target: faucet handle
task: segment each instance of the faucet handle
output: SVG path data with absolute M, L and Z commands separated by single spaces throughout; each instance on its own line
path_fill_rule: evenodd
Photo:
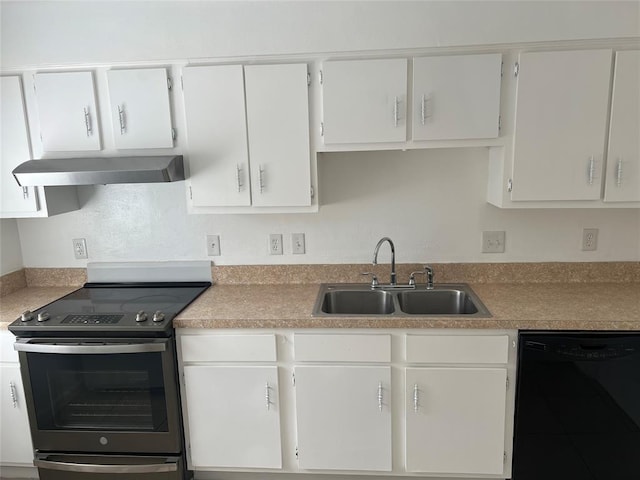
M 376 275 L 372 272 L 364 272 L 360 274 L 364 276 L 370 275 L 372 276 L 371 287 L 371 288 L 375 288 L 379 286 L 379 283 Z
M 426 275 L 426 272 L 424 271 L 415 271 L 410 274 L 409 281 L 408 285 L 414 287 L 415 287 L 416 284 L 415 275 Z
M 430 290 L 434 288 L 434 272 L 432 267 L 428 265 L 424 265 L 424 270 L 426 277 L 426 289 Z

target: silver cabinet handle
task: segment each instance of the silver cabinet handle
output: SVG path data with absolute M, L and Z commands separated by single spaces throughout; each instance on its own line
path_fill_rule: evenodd
M 259 168 L 259 187 L 261 195 L 263 193 L 265 188 L 264 175 L 265 171 L 262 165 L 260 165 Z
M 243 185 L 244 187 L 242 180 L 242 167 L 239 163 L 238 165 L 237 163 L 236 170 L 237 190 L 239 194 L 241 192 Z
M 421 98 L 421 124 L 424 125 L 425 125 L 426 119 L 426 98 L 424 94 L 423 94 Z
M 14 344 L 14 350 L 19 352 L 36 353 L 71 354 L 115 354 L 138 353 L 161 352 L 166 351 L 167 347 L 165 340 L 145 343 L 99 344 L 90 344 L 40 343 L 30 343 L 32 339 L 19 339 Z
M 270 387 L 268 381 L 265 385 L 265 392 L 266 406 L 268 412 L 270 409 L 271 402 L 270 399 Z
M 593 185 L 594 180 L 595 168 L 595 161 L 593 156 L 591 156 L 589 160 L 588 169 L 588 183 L 589 185 Z
M 17 408 L 18 406 L 17 395 L 16 388 L 14 382 L 11 381 L 9 384 L 10 391 L 10 395 L 12 402 L 13 408 Z
M 33 464 L 37 467 L 49 470 L 53 470 L 84 473 L 105 473 L 116 474 L 139 473 L 148 473 L 171 472 L 177 471 L 177 461 L 173 463 L 151 464 L 123 465 L 95 464 L 76 463 L 52 461 L 48 460 L 35 459 Z
M 616 186 L 621 188 L 622 184 L 622 166 L 623 162 L 622 157 L 619 157 L 618 160 L 616 170 Z
M 25 199 L 25 200 L 29 198 L 29 192 L 28 187 L 24 186 L 22 187 L 23 199 Z
M 125 134 L 126 132 L 126 121 L 124 105 L 120 106 L 119 104 L 117 107 L 118 111 L 120 127 L 120 131 L 121 135 Z
M 399 103 L 398 96 L 395 96 L 394 99 L 393 116 L 394 114 L 394 127 L 397 127 L 399 118 L 398 117 Z
M 377 396 L 378 402 L 378 406 L 380 413 L 383 409 L 383 387 L 381 382 L 380 381 L 378 385 Z
M 413 404 L 414 412 L 418 413 L 419 405 L 419 391 L 418 384 L 414 384 L 413 393 Z
M 92 129 L 91 118 L 90 114 L 89 107 L 84 107 L 84 117 L 86 132 L 87 137 L 90 137 L 92 134 Z

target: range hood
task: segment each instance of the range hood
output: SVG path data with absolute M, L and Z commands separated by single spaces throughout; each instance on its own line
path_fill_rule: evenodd
M 20 186 L 56 186 L 89 185 L 128 183 L 146 183 L 169 182 L 184 180 L 183 155 L 166 155 L 164 156 L 105 157 L 48 159 L 30 160 L 19 165 L 12 172 Z

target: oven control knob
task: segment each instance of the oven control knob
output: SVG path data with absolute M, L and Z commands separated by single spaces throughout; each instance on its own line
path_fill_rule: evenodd
M 153 316 L 153 322 L 160 322 L 164 320 L 165 319 L 165 315 L 160 311 L 156 311 Z
M 28 310 L 23 313 L 22 313 L 20 318 L 22 322 L 25 322 L 33 320 L 34 316 L 32 312 Z
M 136 315 L 135 320 L 137 322 L 143 322 L 147 320 L 147 315 L 144 311 L 140 310 Z
M 46 321 L 50 318 L 50 314 L 47 312 L 42 312 L 37 315 L 37 320 L 38 322 L 42 322 Z

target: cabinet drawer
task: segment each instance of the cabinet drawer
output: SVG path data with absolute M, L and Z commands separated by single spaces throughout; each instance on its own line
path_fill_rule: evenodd
M 477 336 L 472 335 L 407 335 L 406 340 L 407 362 L 414 363 L 458 363 L 505 364 L 508 360 L 509 337 L 505 335 Z
M 182 356 L 183 362 L 253 362 L 258 361 L 273 362 L 277 360 L 276 347 L 276 334 L 264 334 L 262 335 L 186 335 L 181 337 Z
M 294 338 L 295 360 L 299 362 L 391 362 L 391 340 L 390 335 L 372 335 L 296 334 Z

